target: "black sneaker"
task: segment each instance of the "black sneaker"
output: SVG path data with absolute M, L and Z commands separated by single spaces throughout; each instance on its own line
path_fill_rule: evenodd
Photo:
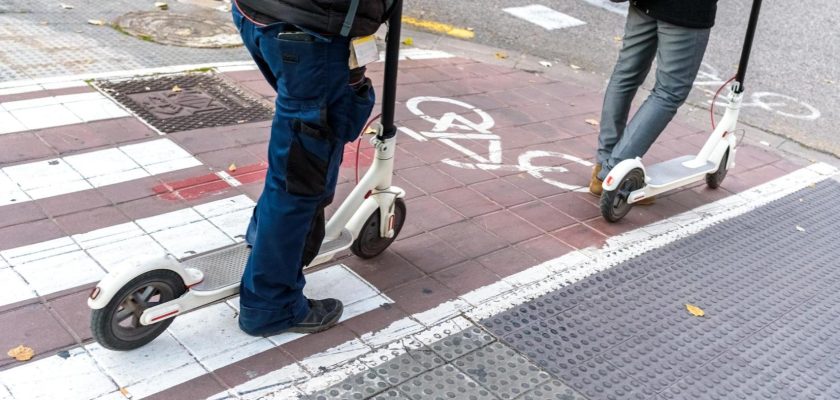
M 284 332 L 300 333 L 304 334 L 321 332 L 326 330 L 337 324 L 343 313 L 343 306 L 342 302 L 336 299 L 313 300 L 309 298 L 310 311 L 304 320 L 288 329 Z

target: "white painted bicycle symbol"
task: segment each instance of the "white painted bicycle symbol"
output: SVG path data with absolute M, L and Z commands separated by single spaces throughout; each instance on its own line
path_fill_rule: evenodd
M 771 92 L 759 92 L 751 92 L 748 101 L 745 97 L 742 108 L 750 107 L 762 109 L 785 117 L 803 120 L 818 120 L 821 116 L 821 112 L 811 105 L 795 98 L 787 95 Z M 707 87 L 716 88 L 724 84 L 725 80 L 720 77 L 720 72 L 713 66 L 704 62 L 695 80 L 694 85 L 700 87 Z M 726 101 L 718 101 L 715 106 L 726 106 Z
M 547 176 L 547 174 L 564 173 L 570 171 L 562 166 L 541 166 L 536 163 L 539 159 L 556 158 L 590 168 L 594 165 L 586 160 L 566 154 L 557 152 L 537 150 L 526 151 L 519 156 L 517 165 L 504 164 L 502 158 L 502 144 L 499 136 L 490 131 L 495 125 L 494 119 L 486 112 L 467 103 L 453 99 L 437 97 L 416 97 L 409 100 L 406 105 L 412 113 L 433 125 L 430 130 L 418 132 L 405 127 L 398 129 L 419 141 L 438 140 L 468 157 L 472 162 L 464 162 L 446 158 L 441 161 L 456 168 L 523 172 L 563 190 L 585 192 L 589 188 L 562 182 Z M 461 112 L 447 112 L 439 117 L 430 116 L 421 109 L 423 103 L 443 103 L 458 107 Z M 465 140 L 474 141 L 486 141 L 488 150 L 487 156 L 480 154 L 458 143 Z M 477 117 L 476 121 L 466 116 Z

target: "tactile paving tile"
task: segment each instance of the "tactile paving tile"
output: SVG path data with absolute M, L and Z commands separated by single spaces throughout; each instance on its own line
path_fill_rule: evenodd
M 524 400 L 589 400 L 561 382 L 556 380 L 553 380 L 540 385 L 531 391 L 525 394 L 519 399 Z
M 590 400 L 646 400 L 656 394 L 607 361 L 599 356 L 589 361 L 561 372 L 559 379 Z
M 395 386 L 400 384 L 425 372 L 444 364 L 444 360 L 440 358 L 437 354 L 427 347 L 410 350 L 406 353 L 399 356 L 374 368 L 373 371 L 387 382 L 390 386 Z
M 542 371 L 523 357 L 508 347 L 497 342 L 486 346 L 455 360 L 453 364 L 489 391 L 502 399 L 513 399 L 534 388 L 538 385 L 545 382 L 550 378 L 548 374 Z
M 408 398 L 403 394 L 396 389 L 390 389 L 372 398 L 372 400 L 407 400 Z
M 434 343 L 429 346 L 433 351 L 446 361 L 451 361 L 492 342 L 495 340 L 492 336 L 483 330 L 477 327 L 473 327 Z
M 709 399 L 780 399 L 783 386 L 756 368 L 749 365 L 749 362 L 731 353 L 725 353 L 705 366 L 692 372 L 692 375 L 678 382 L 662 393 L 662 397 L 666 399 L 704 400 Z
M 498 399 L 466 375 L 451 365 L 446 364 L 413 379 L 399 386 L 399 390 L 413 400 L 436 400 L 463 399 L 467 400 Z
M 643 255 L 481 322 L 505 343 L 557 378 L 590 399 L 615 399 L 656 397 L 688 399 L 717 398 L 840 398 L 840 342 L 840 248 L 836 245 L 840 240 L 840 184 L 828 180 Z M 696 304 L 707 313 L 703 318 L 692 317 L 685 309 L 686 304 Z
M 364 373 L 355 375 L 348 378 L 342 382 L 328 389 L 313 394 L 308 397 L 312 400 L 363 400 L 389 389 L 389 385 L 380 377 L 374 372 L 370 370 Z

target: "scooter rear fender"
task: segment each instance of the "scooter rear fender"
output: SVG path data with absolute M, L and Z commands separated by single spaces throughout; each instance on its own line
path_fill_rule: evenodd
M 647 174 L 643 164 L 642 163 L 641 158 L 635 158 L 622 161 L 612 169 L 605 179 L 602 186 L 604 191 L 612 191 L 617 189 L 621 181 L 628 173 L 634 169 L 639 168 L 644 172 L 646 178 L 647 178 Z
M 92 309 L 101 309 L 105 307 L 122 288 L 132 280 L 141 275 L 156 270 L 166 270 L 171 271 L 177 274 L 183 279 L 185 286 L 189 287 L 199 283 L 203 280 L 203 276 L 200 271 L 191 269 L 187 270 L 173 256 L 166 256 L 137 265 L 116 270 L 109 273 L 98 283 L 88 299 L 88 306 Z

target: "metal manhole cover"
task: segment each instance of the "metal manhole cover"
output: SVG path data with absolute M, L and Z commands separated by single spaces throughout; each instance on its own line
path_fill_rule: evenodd
M 114 22 L 114 27 L 120 31 L 143 40 L 163 44 L 186 47 L 207 48 L 221 48 L 242 46 L 242 42 L 238 31 L 226 15 L 215 11 L 201 11 L 189 13 L 176 13 L 164 11 L 140 12 L 131 12 L 120 17 Z
M 274 111 L 258 100 L 249 96 L 218 77 L 210 74 L 185 74 L 143 79 L 138 79 L 119 81 L 97 81 L 95 85 L 161 132 L 169 133 L 196 129 L 272 120 Z

